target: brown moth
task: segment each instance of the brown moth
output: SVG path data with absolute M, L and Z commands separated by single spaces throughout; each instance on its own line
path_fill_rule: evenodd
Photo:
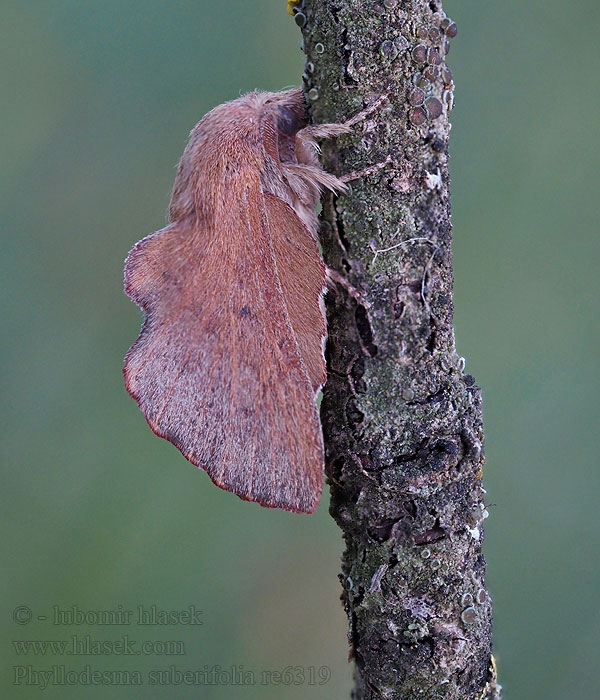
M 137 243 L 125 261 L 125 291 L 147 315 L 139 337 L 127 353 L 124 369 L 127 390 L 138 403 L 154 433 L 174 443 L 188 460 L 205 470 L 216 485 L 265 506 L 312 513 L 318 504 L 323 482 L 323 444 L 316 397 L 326 378 L 324 351 L 326 332 L 323 300 L 327 273 L 317 245 L 318 222 L 315 209 L 322 188 L 345 189 L 343 181 L 325 172 L 318 159 L 316 138 L 347 133 L 357 117 L 344 124 L 308 125 L 309 115 L 301 88 L 275 93 L 254 92 L 212 109 L 193 130 L 178 167 L 170 204 L 168 225 Z

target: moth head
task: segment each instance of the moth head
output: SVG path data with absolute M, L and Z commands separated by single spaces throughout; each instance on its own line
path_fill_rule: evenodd
M 307 105 L 301 87 L 275 93 L 255 91 L 212 109 L 192 130 L 188 144 L 180 161 L 169 210 L 171 220 L 181 219 L 190 214 L 201 200 L 205 208 L 210 198 L 206 193 L 208 183 L 215 184 L 215 175 L 226 162 L 232 173 L 237 172 L 235 163 L 239 161 L 248 165 L 253 145 L 260 145 L 273 160 L 276 167 L 286 163 L 297 164 L 296 145 L 296 134 L 308 124 L 310 118 Z
M 277 133 L 272 135 L 276 137 L 278 154 L 280 162 L 297 162 L 295 150 L 295 139 L 298 132 L 308 125 L 310 117 L 307 105 L 301 88 L 296 88 L 279 93 L 270 93 L 264 105 L 265 135 L 268 140 L 268 133 L 271 128 Z
M 277 101 L 275 114 L 277 121 L 277 128 L 281 136 L 288 137 L 295 137 L 296 133 L 308 125 L 309 121 L 309 117 L 308 108 L 301 90 L 293 90 L 282 94 L 286 98 Z

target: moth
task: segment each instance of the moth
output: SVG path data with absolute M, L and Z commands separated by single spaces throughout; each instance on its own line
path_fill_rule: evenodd
M 324 352 L 326 333 L 324 302 L 326 272 L 317 241 L 318 220 L 315 210 L 322 189 L 343 190 L 346 182 L 325 171 L 318 158 L 317 138 L 348 133 L 364 112 L 343 124 L 309 125 L 309 114 L 301 88 L 274 93 L 253 92 L 212 109 L 193 129 L 178 168 L 170 202 L 168 226 L 137 242 L 125 263 L 125 292 L 146 314 L 141 333 L 126 355 L 124 370 L 126 388 L 139 405 L 153 431 L 174 444 L 190 462 L 205 470 L 216 485 L 264 506 L 309 513 L 316 509 L 322 489 L 324 466 L 322 433 L 315 399 L 326 379 Z

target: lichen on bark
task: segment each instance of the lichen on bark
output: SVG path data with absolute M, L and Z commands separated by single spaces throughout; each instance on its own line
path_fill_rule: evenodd
M 386 168 L 352 182 L 351 192 L 323 197 L 322 242 L 326 263 L 348 279 L 360 294 L 350 295 L 340 286 L 328 295 L 328 377 L 321 409 L 326 448 L 326 470 L 331 489 L 331 513 L 343 531 L 346 545 L 341 576 L 351 652 L 356 664 L 354 698 L 496 700 L 500 697 L 491 655 L 491 601 L 486 589 L 482 522 L 487 514 L 482 480 L 484 457 L 480 391 L 456 352 L 453 329 L 452 266 L 448 162 L 449 112 L 452 106 L 454 85 L 445 58 L 456 29 L 438 0 L 306 0 L 295 5 L 307 60 L 303 79 L 316 123 L 344 121 L 388 91 L 386 104 L 356 127 L 353 134 L 323 144 L 324 163 L 330 171 L 341 174 L 390 161 Z

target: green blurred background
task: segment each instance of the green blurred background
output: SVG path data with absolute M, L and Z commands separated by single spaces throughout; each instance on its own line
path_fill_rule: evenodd
M 327 496 L 313 518 L 264 510 L 217 489 L 169 444 L 153 436 L 121 382 L 122 357 L 141 325 L 141 312 L 122 293 L 122 260 L 135 241 L 163 225 L 176 165 L 191 127 L 209 108 L 252 88 L 276 89 L 298 83 L 303 66 L 299 33 L 281 0 L 210 2 L 199 0 L 4 0 L 0 2 L 2 263 L 3 382 L 2 423 L 3 655 L 7 662 L 2 698 L 34 698 L 344 698 L 352 685 L 337 577 L 342 540 L 327 512 Z M 455 247 L 457 344 L 484 393 L 488 460 L 486 476 L 491 516 L 487 523 L 488 581 L 495 601 L 496 647 L 506 698 L 596 698 L 595 664 L 600 645 L 597 494 L 598 232 L 599 4 L 593 0 L 469 3 L 446 1 L 445 8 L 460 27 L 449 58 L 458 87 L 451 142 Z M 331 679 L 324 685 L 171 686 L 167 687 L 13 686 L 13 664 L 47 671 L 54 664 L 103 670 L 198 669 L 237 666 L 258 674 L 294 667 L 330 667 Z M 17 656 L 11 640 L 67 640 L 74 633 L 99 639 L 178 640 L 185 644 L 185 656 Z M 203 626 L 101 628 L 52 626 L 52 605 L 85 610 L 134 609 L 140 604 L 174 611 L 194 604 L 203 611 Z M 13 623 L 12 610 L 26 604 L 34 617 L 28 626 Z

